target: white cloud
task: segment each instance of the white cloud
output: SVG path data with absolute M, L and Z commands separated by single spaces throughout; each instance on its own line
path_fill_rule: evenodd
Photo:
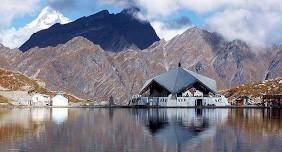
M 177 28 L 172 28 L 168 27 L 165 23 L 159 21 L 155 21 L 151 23 L 156 32 L 160 38 L 162 38 L 166 40 L 170 40 L 171 39 L 177 35 L 182 33 L 186 31 L 187 29 L 188 28 L 192 26 L 187 26 L 179 28 L 175 29 Z
M 222 11 L 217 12 L 209 18 L 207 19 L 206 23 L 209 29 L 221 33 L 230 40 L 236 39 L 240 39 L 249 42 L 250 44 L 263 46 L 282 42 L 282 8 L 279 7 L 279 2 L 274 0 L 270 1 L 262 1 L 259 3 L 252 3 L 252 1 L 239 8 L 227 8 Z
M 33 13 L 39 4 L 39 0 L 2 0 L 0 6 L 0 26 L 9 26 L 11 22 L 15 17 L 22 16 Z
M 215 31 L 220 33 L 230 40 L 237 39 L 241 39 L 257 45 L 264 45 L 274 43 L 282 43 L 282 4 L 281 0 L 205 0 L 153 0 L 155 1 L 149 0 L 102 0 L 105 2 L 118 5 L 123 1 L 123 6 L 129 6 L 124 4 L 125 2 L 132 4 L 133 2 L 135 6 L 140 7 L 143 11 L 144 16 L 153 23 L 159 36 L 166 39 L 178 34 L 183 30 L 165 28 L 164 23 L 161 19 L 163 17 L 170 17 L 182 9 L 187 9 L 194 12 L 200 16 L 204 16 L 206 26 L 212 31 Z
M 264 45 L 274 43 L 282 43 L 282 0 L 201 0 L 134 0 L 96 0 L 100 3 L 109 4 L 116 6 L 125 7 L 136 6 L 142 9 L 142 14 L 137 14 L 140 18 L 149 20 L 152 24 L 159 36 L 168 40 L 193 25 L 181 26 L 178 28 L 167 26 L 167 19 L 171 20 L 180 10 L 185 9 L 192 11 L 204 18 L 205 27 L 207 27 L 211 31 L 215 31 L 220 33 L 230 40 L 237 39 L 241 39 L 257 45 Z M 23 1 L 17 0 L 5 0 L 1 1 L 0 10 L 0 25 L 7 25 L 17 16 L 25 15 L 33 12 L 40 0 L 27 0 Z M 93 2 L 90 0 L 83 0 L 82 2 L 78 0 L 48 0 L 49 3 L 63 8 L 72 7 L 80 3 Z M 11 28 L 3 32 L 8 33 L 8 35 L 15 35 L 12 33 L 26 33 L 21 29 Z M 6 38 L 11 43 L 15 43 L 11 40 L 16 40 L 15 38 L 21 39 L 20 34 L 15 36 L 11 36 L 10 40 Z
M 177 1 L 169 0 L 153 0 L 155 1 L 149 0 L 137 0 L 137 6 L 139 6 L 145 9 L 146 12 L 148 17 L 151 18 L 153 18 L 161 16 L 165 16 L 169 15 L 175 11 L 180 8 L 180 7 Z

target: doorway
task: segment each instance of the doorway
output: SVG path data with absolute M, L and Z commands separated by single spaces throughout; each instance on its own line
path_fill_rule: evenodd
M 194 106 L 203 106 L 203 102 L 202 101 L 204 100 L 200 99 L 196 99 L 196 104 L 195 102 L 196 105 Z

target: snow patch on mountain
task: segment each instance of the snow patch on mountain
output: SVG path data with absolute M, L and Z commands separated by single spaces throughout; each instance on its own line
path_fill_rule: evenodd
M 29 39 L 32 34 L 41 30 L 46 29 L 50 27 L 56 23 L 65 24 L 70 22 L 70 19 L 66 18 L 64 15 L 50 7 L 45 7 L 40 13 L 37 18 L 28 24 L 23 27 L 17 29 L 13 27 L 11 28 L 0 31 L 0 43 L 1 43 L 5 46 L 11 48 L 16 48 L 20 46 L 26 41 Z

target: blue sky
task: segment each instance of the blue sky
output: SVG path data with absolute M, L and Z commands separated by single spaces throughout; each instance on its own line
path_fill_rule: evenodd
M 93 1 L 93 7 L 85 9 L 78 7 L 78 9 L 70 11 L 71 10 L 67 9 L 58 10 L 62 13 L 68 18 L 72 20 L 75 20 L 83 16 L 88 16 L 105 9 L 109 10 L 109 12 L 113 13 L 117 13 L 121 11 L 123 8 L 121 7 L 109 4 L 104 4 L 98 3 L 95 1 Z M 45 0 L 40 0 L 39 6 L 38 7 L 32 14 L 28 14 L 24 16 L 21 16 L 14 18 L 10 24 L 10 26 L 17 28 L 21 27 L 29 23 L 36 18 L 42 9 L 48 5 Z M 162 18 L 171 18 L 186 17 L 190 19 L 193 25 L 201 27 L 204 23 L 204 16 L 201 16 L 192 11 L 185 9 L 183 9 L 176 12 L 169 16 L 161 17 Z
M 65 15 L 63 16 L 65 16 L 72 20 L 75 20 L 83 16 L 87 16 L 99 11 L 100 10 L 107 9 L 111 12 L 115 13 L 120 11 L 122 9 L 113 6 L 107 5 L 101 5 L 94 2 L 95 8 L 91 9 L 79 9 L 71 11 L 69 10 L 61 10 L 59 11 Z M 49 6 L 47 5 L 45 0 L 40 0 L 40 3 L 38 7 L 32 14 L 28 14 L 24 16 L 20 16 L 13 19 L 10 26 L 12 26 L 18 28 L 23 26 L 35 19 L 43 8 L 47 6 Z
M 247 0 L 173 0 L 89 0 L 3 0 L 0 4 L 0 43 L 13 41 L 13 37 L 20 37 L 18 33 L 27 24 L 36 18 L 40 12 L 44 7 L 49 6 L 62 13 L 63 15 L 71 20 L 77 19 L 83 16 L 87 16 L 95 13 L 101 10 L 107 9 L 110 13 L 115 13 L 119 12 L 123 9 L 131 6 L 135 6 L 141 9 L 141 12 L 137 18 L 149 20 L 159 36 L 161 38 L 168 40 L 192 27 L 197 26 L 205 29 L 211 32 L 218 32 L 228 40 L 240 39 L 252 44 L 264 46 L 272 44 L 281 44 L 282 40 L 282 0 Z

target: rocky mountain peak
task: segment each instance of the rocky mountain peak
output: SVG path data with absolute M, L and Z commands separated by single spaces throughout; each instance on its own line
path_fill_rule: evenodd
M 96 13 L 88 17 L 94 17 L 98 19 L 98 18 L 102 18 L 109 17 L 110 14 L 108 10 L 103 10 L 101 11 Z
M 249 48 L 248 44 L 244 41 L 238 39 L 231 41 L 229 44 L 232 46 L 236 46 L 242 48 Z
M 117 52 L 122 51 L 128 48 L 136 47 L 140 49 L 144 49 L 148 47 L 155 42 L 159 40 L 159 38 L 153 28 L 148 22 L 144 22 L 137 19 L 133 19 L 132 16 L 124 15 L 124 13 L 132 12 L 132 9 L 128 10 L 125 10 L 120 13 L 116 14 L 110 14 L 106 9 L 90 16 L 81 18 L 67 24 L 63 25 L 56 24 L 49 28 L 48 29 L 37 32 L 31 36 L 29 40 L 24 43 L 19 49 L 24 52 L 31 48 L 36 47 L 42 48 L 50 46 L 54 46 L 65 43 L 73 38 L 78 36 L 82 36 L 86 38 L 92 42 L 101 46 L 104 50 L 108 51 Z
M 127 8 L 122 11 L 121 10 L 121 14 L 129 14 L 130 15 L 140 12 L 140 9 L 137 7 L 131 7 Z
M 94 46 L 94 44 L 92 42 L 85 38 L 81 36 L 77 36 L 79 37 L 75 37 L 71 39 L 71 40 L 64 44 L 66 45 L 71 44 L 78 45 L 82 45 L 86 46 L 86 45 L 90 46 Z
M 37 16 L 38 17 L 26 25 L 15 30 L 9 30 L 6 32 L 1 33 L 0 40 L 1 43 L 10 48 L 17 48 L 19 47 L 30 38 L 31 35 L 41 30 L 46 29 L 57 23 L 61 24 L 65 24 L 71 21 L 68 18 L 64 17 L 61 13 L 55 10 L 50 7 L 45 7 L 45 8 L 41 10 L 40 14 Z
M 44 29 L 48 28 L 54 24 L 56 23 L 65 24 L 71 21 L 58 11 L 53 9 L 53 8 L 47 6 L 43 9 L 42 10 L 36 19 L 27 25 L 27 26 L 31 28 Z
M 72 39 L 66 43 L 62 45 L 63 47 L 68 48 L 70 48 L 67 50 L 73 50 L 78 51 L 82 49 L 96 50 L 100 50 L 103 51 L 103 50 L 99 45 L 93 44 L 94 43 L 85 38 L 81 36 L 77 37 L 76 37 Z

